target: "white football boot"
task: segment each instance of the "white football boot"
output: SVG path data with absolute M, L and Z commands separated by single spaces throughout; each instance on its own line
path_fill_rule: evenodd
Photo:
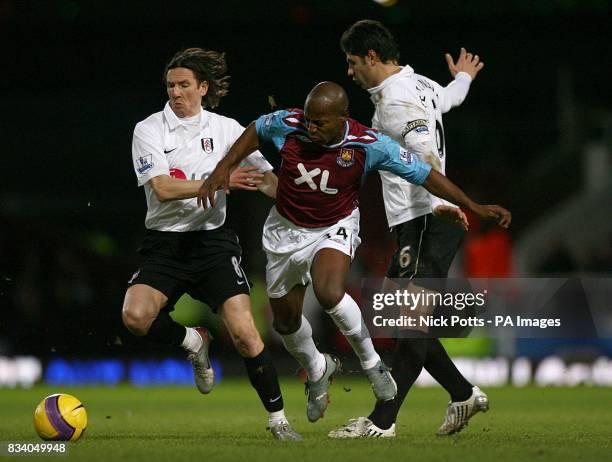
M 214 371 L 208 356 L 209 347 L 212 337 L 208 330 L 203 327 L 196 327 L 195 330 L 202 339 L 202 345 L 198 351 L 188 354 L 188 358 L 191 362 L 193 367 L 195 383 L 199 391 L 204 394 L 208 394 L 212 391 L 214 384 Z
M 283 441 L 301 441 L 303 440 L 302 436 L 295 431 L 288 422 L 287 420 L 282 420 L 276 424 L 269 427 L 270 430 L 274 438 Z
M 489 408 L 489 403 L 488 396 L 475 385 L 472 389 L 472 394 L 467 400 L 460 402 L 449 402 L 444 420 L 437 432 L 437 436 L 446 436 L 460 431 L 467 425 L 470 418 L 479 412 L 486 412 Z
M 350 419 L 347 424 L 329 432 L 328 437 L 336 439 L 345 438 L 391 438 L 396 436 L 395 428 L 395 424 L 392 424 L 390 428 L 385 430 L 374 425 L 372 421 L 365 417 L 359 417 L 356 419 Z

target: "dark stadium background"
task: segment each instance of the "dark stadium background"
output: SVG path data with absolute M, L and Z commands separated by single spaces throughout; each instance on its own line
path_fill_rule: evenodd
M 480 201 L 504 204 L 515 214 L 509 237 L 513 243 L 530 231 L 532 225 L 584 187 L 584 146 L 597 142 L 610 150 L 612 115 L 609 3 L 601 0 L 431 2 L 402 0 L 388 9 L 368 0 L 168 2 L 39 1 L 0 0 L 1 99 L 0 274 L 0 356 L 35 355 L 46 360 L 55 357 L 109 357 L 169 353 L 138 344 L 120 348 L 116 340 L 125 283 L 137 266 L 135 250 L 142 234 L 145 206 L 143 191 L 137 188 L 131 161 L 131 136 L 135 123 L 162 109 L 166 99 L 161 79 L 163 66 L 176 50 L 196 46 L 226 51 L 232 88 L 217 111 L 246 124 L 269 109 L 268 96 L 273 96 L 279 107 L 300 107 L 309 89 L 320 80 L 332 80 L 346 86 L 353 116 L 368 124 L 373 109 L 366 93 L 349 81 L 338 42 L 342 30 L 363 17 L 382 20 L 398 36 L 403 62 L 444 85 L 450 80 L 443 53 L 457 54 L 460 45 L 478 53 L 486 63 L 463 106 L 445 117 L 449 176 Z M 386 227 L 377 177 L 372 175 L 362 193 L 362 244 L 355 266 L 355 276 L 381 276 L 393 241 Z M 271 203 L 260 195 L 240 192 L 231 195 L 228 223 L 241 235 L 249 275 L 263 289 L 264 256 L 260 250 L 260 230 Z M 560 245 L 549 250 L 542 265 L 527 274 L 609 274 L 612 270 L 612 231 L 592 245 L 592 252 L 577 258 Z M 328 321 L 319 341 L 341 349 Z M 220 356 L 236 357 L 222 340 L 215 348 Z M 602 226 L 610 226 L 610 204 L 601 211 Z M 265 301 L 261 295 L 254 303 L 265 318 Z

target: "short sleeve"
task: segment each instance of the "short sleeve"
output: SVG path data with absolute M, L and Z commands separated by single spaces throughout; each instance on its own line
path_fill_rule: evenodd
M 260 151 L 256 151 L 252 153 L 242 162 L 241 166 L 245 164 L 251 165 L 255 167 L 262 173 L 268 172 L 273 170 L 273 166 L 267 161 Z
M 281 110 L 261 116 L 256 120 L 255 125 L 259 138 L 264 141 L 272 142 L 279 151 L 284 144 L 286 136 L 290 133 L 294 131 L 300 122 L 298 114 L 285 110 Z
M 431 207 L 434 211 L 436 207 L 441 206 L 451 206 L 455 207 L 457 206 L 447 201 L 446 200 L 433 195 L 430 195 L 431 201 Z
M 154 177 L 162 175 L 170 175 L 169 166 L 165 155 L 163 152 L 163 143 L 161 131 L 156 132 L 154 128 L 148 126 L 141 122 L 136 125 L 133 136 L 132 145 L 132 155 L 134 168 L 137 178 L 138 186 L 142 186 Z
M 413 184 L 422 185 L 427 178 L 432 167 L 428 164 L 420 160 L 418 155 L 403 148 L 396 142 L 384 134 L 371 132 L 369 133 L 377 137 L 376 141 L 372 143 L 363 145 L 366 149 L 366 173 L 373 170 L 383 170 L 394 174 Z

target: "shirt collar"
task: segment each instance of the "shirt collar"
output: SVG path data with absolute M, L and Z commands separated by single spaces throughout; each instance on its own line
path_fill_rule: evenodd
M 165 118 L 171 131 L 174 130 L 180 125 L 182 125 L 181 117 L 180 119 L 171 108 L 167 101 L 163 111 L 163 113 Z M 209 118 L 209 114 L 206 110 L 200 109 L 200 127 L 203 128 L 208 124 Z
M 375 103 L 379 101 L 382 97 L 381 92 L 387 87 L 392 84 L 397 80 L 405 76 L 414 74 L 414 70 L 410 66 L 406 65 L 401 67 L 401 71 L 391 75 L 384 80 L 378 85 L 373 87 L 366 90 L 370 93 L 371 100 Z
M 325 148 L 334 148 L 338 147 L 346 141 L 348 135 L 349 129 L 349 124 L 347 120 L 345 123 L 345 129 L 343 139 L 339 142 L 332 145 L 324 145 Z

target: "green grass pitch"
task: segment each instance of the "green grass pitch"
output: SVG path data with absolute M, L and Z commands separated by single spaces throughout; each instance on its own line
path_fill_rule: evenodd
M 372 394 L 365 379 L 340 377 L 332 388 L 332 402 L 324 418 L 313 425 L 306 420 L 303 387 L 296 378 L 283 378 L 282 383 L 287 413 L 296 430 L 304 436 L 304 442 L 277 442 L 266 430 L 267 419 L 256 395 L 246 380 L 224 380 L 207 396 L 200 395 L 194 388 L 137 388 L 126 386 L 114 388 L 90 387 L 57 389 L 39 386 L 29 390 L 0 390 L 0 442 L 39 442 L 32 425 L 33 410 L 40 399 L 54 392 L 72 393 L 82 400 L 88 412 L 89 420 L 87 432 L 80 441 L 70 444 L 67 459 L 91 462 L 102 461 L 239 461 L 244 462 L 267 461 L 446 461 L 482 460 L 486 461 L 527 460 L 531 461 L 612 460 L 612 390 L 603 388 L 492 388 L 487 390 L 492 405 L 489 413 L 477 415 L 462 433 L 449 437 L 435 437 L 435 431 L 443 418 L 447 397 L 441 389 L 413 389 L 407 398 L 398 422 L 398 438 L 386 440 L 331 440 L 326 437 L 328 431 L 351 417 L 368 414 L 372 404 Z M 17 456 L 0 456 L 7 461 Z

